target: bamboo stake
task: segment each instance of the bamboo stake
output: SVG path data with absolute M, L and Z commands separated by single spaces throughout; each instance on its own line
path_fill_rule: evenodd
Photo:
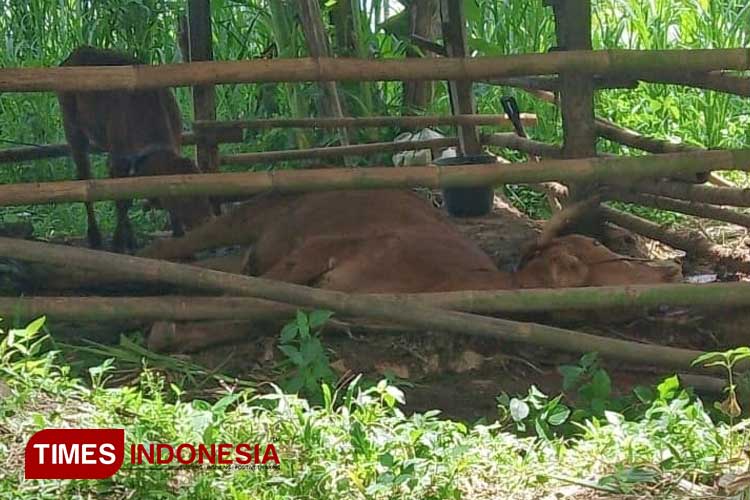
M 442 36 L 446 57 L 465 59 L 470 54 L 467 41 L 467 24 L 464 9 L 463 0 L 438 0 Z M 476 110 L 472 80 L 448 79 L 447 85 L 452 114 L 474 114 Z M 478 155 L 483 152 L 478 133 L 475 127 L 468 125 L 459 125 L 457 133 L 460 142 L 459 149 L 459 155 L 466 156 Z
M 572 51 L 476 58 L 398 59 L 367 60 L 342 58 L 260 59 L 237 61 L 205 61 L 155 66 L 109 66 L 34 68 L 0 68 L 0 92 L 55 91 L 135 90 L 175 86 L 242 83 L 322 81 L 477 80 L 515 76 L 554 74 L 564 71 L 592 73 L 602 75 L 628 75 L 632 79 L 718 70 L 749 70 L 748 49 L 730 49 L 664 50 L 637 51 L 620 49 L 603 51 Z
M 690 215 L 706 219 L 718 220 L 745 227 L 750 228 L 750 215 L 745 214 L 707 204 L 691 201 L 684 201 L 648 194 L 644 194 L 636 192 L 630 192 L 622 190 L 607 191 L 606 196 L 611 199 L 627 202 Z
M 637 183 L 632 186 L 633 191 L 644 193 L 718 205 L 727 205 L 741 207 L 750 207 L 750 189 L 746 189 L 700 185 L 678 182 L 671 182 L 664 181 L 655 183 Z
M 349 156 L 366 155 L 399 151 L 450 147 L 458 144 L 458 139 L 449 137 L 419 141 L 383 142 L 342 146 L 335 146 L 289 150 L 234 154 L 221 156 L 220 160 L 222 164 L 233 165 L 248 165 L 292 160 L 334 158 Z
M 307 118 L 283 118 L 227 121 L 197 121 L 192 125 L 196 131 L 221 130 L 228 128 L 255 129 L 282 128 L 333 128 L 346 127 L 359 128 L 388 126 L 408 128 L 418 128 L 445 125 L 472 125 L 476 126 L 485 125 L 509 128 L 511 124 L 510 120 L 504 115 L 426 115 L 422 116 L 379 116 L 328 118 L 323 117 Z M 534 114 L 523 113 L 520 118 L 525 126 L 536 126 L 538 117 Z
M 727 249 L 712 242 L 698 233 L 684 234 L 664 227 L 636 216 L 607 207 L 602 205 L 601 212 L 605 218 L 616 225 L 647 237 L 664 243 L 674 248 L 682 250 L 692 255 L 709 259 L 716 262 L 731 271 L 746 273 L 750 272 L 750 262 L 742 255 L 735 256 Z
M 134 280 L 166 283 L 209 291 L 248 296 L 309 307 L 328 309 L 344 315 L 382 320 L 429 330 L 464 335 L 469 335 L 530 344 L 571 352 L 596 352 L 605 357 L 646 364 L 686 369 L 700 352 L 691 350 L 650 345 L 603 337 L 532 323 L 523 323 L 443 310 L 386 299 L 376 299 L 245 276 L 198 268 L 192 266 L 86 249 L 0 237 L 0 256 L 55 265 L 73 266 L 95 271 L 116 269 Z
M 398 301 L 404 304 L 481 314 L 505 314 L 548 313 L 564 311 L 583 311 L 655 309 L 664 306 L 724 310 L 750 306 L 750 284 L 743 282 L 704 284 L 679 284 L 570 288 L 485 291 L 466 291 L 414 294 L 362 294 L 357 297 Z M 297 308 L 277 302 L 249 297 L 183 296 L 123 297 L 103 297 L 37 296 L 12 298 L 0 297 L 0 315 L 4 318 L 32 319 L 44 315 L 60 320 L 81 321 L 115 321 L 128 319 L 142 321 L 260 320 L 290 318 Z
M 574 182 L 583 180 L 603 183 L 615 179 L 619 182 L 629 184 L 636 178 L 666 177 L 678 173 L 704 171 L 708 163 L 716 170 L 750 170 L 750 150 L 710 151 L 639 157 L 604 157 L 568 160 L 548 160 L 537 163 L 520 162 L 508 164 L 464 165 L 445 168 L 434 166 L 400 168 L 382 167 L 296 170 L 188 175 L 154 176 L 94 180 L 0 185 L 0 206 L 57 202 L 74 202 L 142 198 L 157 198 L 165 196 L 238 196 L 270 191 L 282 193 L 353 189 L 379 189 L 425 187 L 431 188 L 489 186 L 507 184 L 531 184 L 551 181 Z

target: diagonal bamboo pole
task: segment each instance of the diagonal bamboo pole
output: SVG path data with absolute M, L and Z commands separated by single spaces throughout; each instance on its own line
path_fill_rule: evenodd
M 730 250 L 715 243 L 696 232 L 689 233 L 681 232 L 666 228 L 640 217 L 605 206 L 601 206 L 601 211 L 605 219 L 616 225 L 655 240 L 660 241 L 672 247 L 693 255 L 709 259 L 731 271 L 735 272 L 750 273 L 750 260 L 742 254 L 735 254 Z
M 403 303 L 394 299 L 365 297 L 199 268 L 187 265 L 60 245 L 6 238 L 0 238 L 0 256 L 55 265 L 72 266 L 91 271 L 99 271 L 117 269 L 136 281 L 169 283 L 208 291 L 247 296 L 308 307 L 328 309 L 343 315 L 381 320 L 430 330 L 463 335 L 477 336 L 515 342 L 527 343 L 568 352 L 596 352 L 605 357 L 645 364 L 686 369 L 700 352 L 691 350 L 650 345 L 608 338 L 532 323 L 523 323 Z
M 701 185 L 679 182 L 669 182 L 664 181 L 655 183 L 638 182 L 631 186 L 632 190 L 638 192 L 651 194 L 718 205 L 727 205 L 741 207 L 750 207 L 750 189 Z
M 697 202 L 674 199 L 650 194 L 646 194 L 624 190 L 617 190 L 613 191 L 604 191 L 607 198 L 630 203 L 634 203 L 655 208 L 691 215 L 702 218 L 722 221 L 745 227 L 750 228 L 750 215 L 715 206 Z

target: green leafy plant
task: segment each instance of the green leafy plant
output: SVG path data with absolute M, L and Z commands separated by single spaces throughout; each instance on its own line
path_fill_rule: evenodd
M 726 396 L 723 401 L 714 403 L 714 407 L 721 413 L 729 418 L 732 424 L 742 413 L 742 409 L 738 399 L 738 393 L 734 370 L 738 362 L 745 360 L 750 359 L 750 347 L 740 347 L 722 352 L 707 352 L 695 359 L 691 365 L 700 365 L 705 368 L 714 367 L 721 367 L 726 373 L 727 381 L 727 385 L 724 389 Z M 734 449 L 730 449 L 730 455 L 734 456 Z M 734 442 L 730 438 L 730 446 Z
M 586 416 L 595 416 L 602 417 L 605 410 L 616 409 L 620 406 L 612 397 L 612 384 L 609 375 L 600 365 L 598 357 L 594 352 L 582 356 L 577 365 L 563 365 L 557 369 L 563 377 L 563 390 L 567 393 L 575 393 L 576 409 L 573 416 L 574 420 L 580 420 Z
M 309 397 L 316 401 L 321 401 L 322 395 L 320 387 L 322 382 L 330 384 L 335 381 L 334 375 L 331 369 L 328 357 L 320 340 L 320 332 L 333 313 L 329 311 L 316 310 L 308 314 L 302 311 L 298 311 L 295 320 L 289 323 L 281 331 L 279 349 L 287 356 L 286 364 L 292 374 L 282 383 L 282 387 L 289 392 L 296 393 L 302 391 Z
M 551 399 L 532 385 L 524 398 L 511 397 L 506 394 L 501 394 L 497 399 L 502 421 L 511 421 L 518 432 L 528 432 L 530 424 L 538 437 L 550 439 L 554 436 L 553 428 L 558 428 L 566 423 L 571 414 L 571 410 L 561 402 L 562 394 Z

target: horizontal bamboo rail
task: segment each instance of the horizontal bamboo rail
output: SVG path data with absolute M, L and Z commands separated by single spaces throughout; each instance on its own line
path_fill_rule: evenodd
M 301 306 L 328 309 L 344 316 L 368 318 L 434 331 L 463 335 L 468 335 L 529 344 L 570 352 L 596 352 L 604 357 L 645 364 L 686 369 L 691 369 L 691 362 L 702 352 L 692 350 L 658 346 L 602 337 L 533 323 L 524 323 L 445 310 L 381 298 L 366 297 L 199 268 L 193 266 L 67 246 L 0 237 L 0 256 L 14 258 L 57 266 L 69 266 L 95 272 L 114 269 L 136 281 L 165 283 L 207 291 L 246 296 Z
M 565 71 L 604 75 L 627 75 L 630 79 L 720 70 L 750 70 L 748 49 L 730 49 L 668 50 L 637 51 L 633 50 L 579 51 L 559 51 L 547 53 L 474 58 L 421 58 L 376 60 L 337 58 L 261 59 L 237 61 L 204 61 L 156 66 L 103 66 L 36 68 L 0 68 L 0 92 L 54 91 L 134 90 L 163 87 L 242 83 L 318 81 L 479 80 L 516 76 L 555 74 Z
M 333 146 L 292 150 L 271 151 L 225 155 L 220 156 L 220 163 L 228 165 L 249 165 L 285 161 L 309 159 L 319 159 L 376 154 L 381 153 L 436 148 L 445 148 L 458 145 L 458 139 L 447 137 L 420 141 L 384 142 L 371 143 L 342 146 Z
M 68 144 L 62 143 L 54 144 L 0 149 L 0 163 L 10 163 L 62 157 L 70 156 L 70 149 Z M 236 134 L 222 133 L 216 138 L 221 142 L 242 142 L 242 136 L 237 137 Z M 195 145 L 198 139 L 194 133 L 188 132 L 182 134 L 182 145 Z M 92 145 L 91 153 L 105 153 Z
M 478 115 L 456 115 L 398 116 L 380 116 L 329 118 L 324 117 L 306 118 L 282 118 L 226 121 L 195 121 L 193 127 L 196 131 L 221 130 L 229 128 L 252 129 L 287 128 L 333 128 L 348 127 L 357 128 L 389 126 L 411 128 L 447 125 L 500 126 L 509 128 L 512 124 L 505 115 Z M 522 113 L 521 120 L 524 126 L 535 126 L 537 122 L 536 114 Z
M 405 303 L 478 314 L 513 314 L 576 311 L 651 309 L 665 306 L 723 310 L 750 306 L 750 284 L 741 282 L 704 284 L 674 284 L 647 286 L 625 286 L 487 291 L 469 291 L 416 294 L 364 294 L 359 296 L 393 300 Z M 98 297 L 38 296 L 13 298 L 0 297 L 0 315 L 5 318 L 17 317 L 29 319 L 44 315 L 61 320 L 84 321 L 123 320 L 128 319 L 144 321 L 252 320 L 289 317 L 294 313 L 294 308 L 277 302 L 243 297 L 189 296 L 122 297 Z
M 0 206 L 62 202 L 75 202 L 191 195 L 236 196 L 272 191 L 284 193 L 352 189 L 378 189 L 424 187 L 430 188 L 492 186 L 507 184 L 530 184 L 553 181 L 570 182 L 578 181 L 632 183 L 633 179 L 653 178 L 705 170 L 707 165 L 718 170 L 750 170 L 750 150 L 719 150 L 639 157 L 614 157 L 562 160 L 547 160 L 537 163 L 529 162 L 441 167 L 435 166 L 396 168 L 384 167 L 320 169 L 162 176 L 136 177 L 79 181 L 10 184 L 0 186 Z
M 639 79 L 646 82 L 681 85 L 743 96 L 750 96 L 750 78 L 718 71 L 704 73 L 662 75 L 652 78 L 645 76 Z M 555 76 L 534 76 L 530 77 L 515 77 L 486 80 L 486 83 L 520 88 L 529 90 L 555 92 L 559 91 L 559 79 Z M 639 83 L 638 79 L 625 76 L 605 77 L 598 75 L 593 75 L 594 89 L 632 89 L 637 87 Z

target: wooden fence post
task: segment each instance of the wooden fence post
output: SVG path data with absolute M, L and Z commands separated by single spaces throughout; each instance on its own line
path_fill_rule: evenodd
M 594 116 L 594 103 L 593 94 L 594 88 L 593 75 L 576 71 L 560 72 L 560 105 L 563 128 L 563 141 L 562 154 L 564 158 L 596 157 L 596 136 Z M 554 11 L 558 50 L 592 50 L 591 33 L 591 7 L 590 0 L 545 0 L 545 4 L 552 7 Z M 600 224 L 596 212 L 581 219 L 577 230 L 591 234 L 597 235 Z M 584 183 L 570 186 L 570 202 L 583 199 L 589 196 L 594 185 Z
M 211 9 L 210 0 L 188 0 L 187 35 L 180 38 L 188 45 L 182 48 L 185 62 L 202 61 L 208 61 L 213 59 L 211 16 Z M 194 120 L 216 120 L 216 94 L 214 85 L 193 86 L 193 100 Z M 210 173 L 219 172 L 219 154 L 218 145 L 214 140 L 203 138 L 197 143 L 196 152 L 196 158 L 201 171 Z M 220 213 L 220 203 L 214 202 L 214 209 L 215 213 Z
M 298 0 L 300 18 L 310 56 L 317 59 L 331 56 L 330 44 L 322 20 L 322 16 L 318 0 Z M 322 100 L 320 108 L 327 114 L 335 118 L 342 118 L 344 114 L 336 82 L 332 81 L 320 81 L 319 85 L 323 93 Z M 343 126 L 339 131 L 341 145 L 346 146 L 350 145 L 350 136 L 352 132 Z
M 462 0 L 441 0 L 440 9 L 443 36 L 447 57 L 464 58 L 468 56 L 466 28 L 466 19 L 464 13 Z M 475 105 L 472 90 L 473 85 L 471 81 L 449 81 L 448 86 L 453 114 L 475 114 Z M 476 155 L 482 152 L 481 144 L 475 126 L 464 125 L 458 128 L 461 152 L 465 155 Z

